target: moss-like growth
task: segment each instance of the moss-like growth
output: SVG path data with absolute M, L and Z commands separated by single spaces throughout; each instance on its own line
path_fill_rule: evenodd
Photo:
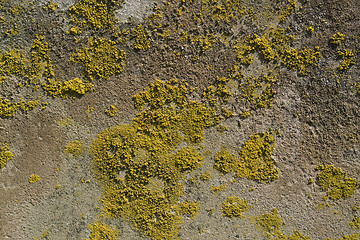
M 110 40 L 103 38 L 90 38 L 88 41 L 88 47 L 77 50 L 72 56 L 71 61 L 81 63 L 83 66 L 83 74 L 87 79 L 92 80 L 95 78 L 99 78 L 108 79 L 112 76 L 119 74 L 123 71 L 126 64 L 126 53 L 116 47 L 116 43 Z
M 330 44 L 337 45 L 337 46 L 344 42 L 345 38 L 345 34 L 343 34 L 339 32 L 336 33 L 330 37 Z
M 271 157 L 274 147 L 274 140 L 273 136 L 271 132 L 266 132 L 264 133 L 256 133 L 251 136 L 243 145 L 239 155 L 239 159 L 238 166 L 236 172 L 236 177 L 243 177 L 260 182 L 269 182 L 274 180 L 278 178 L 278 174 L 279 170 L 275 168 L 275 160 Z
M 91 233 L 88 239 L 87 237 L 85 240 L 105 240 L 103 239 L 110 240 L 117 240 L 119 235 L 118 230 L 107 225 L 99 222 L 95 222 L 89 226 Z
M 66 144 L 65 149 L 64 147 L 64 152 L 67 156 L 71 156 L 77 158 L 81 156 L 84 153 L 85 149 L 84 145 L 81 141 L 77 140 L 75 140 Z
M 222 146 L 220 150 L 221 151 L 216 152 L 214 158 L 214 160 L 215 162 L 213 167 L 217 170 L 224 174 L 231 172 L 234 172 L 236 169 L 237 160 L 235 155 L 229 152 L 228 151 L 226 147 Z
M 210 180 L 211 176 L 211 174 L 209 172 L 205 171 L 199 176 L 199 179 L 203 181 L 207 181 Z
M 349 225 L 353 228 L 355 228 L 360 229 L 360 217 L 355 216 L 351 222 L 349 222 Z
M 0 171 L 4 166 L 5 168 L 6 162 L 10 161 L 13 157 L 13 153 L 9 151 L 9 147 L 8 149 L 7 145 L 3 145 L 0 149 Z
M 199 211 L 199 202 L 195 201 L 190 202 L 188 201 L 184 202 L 181 202 L 178 210 L 180 214 L 189 216 L 192 219 L 194 219 L 197 215 Z
M 117 111 L 117 109 L 115 105 L 110 105 L 110 107 L 109 105 L 105 111 L 106 115 L 109 115 L 107 116 L 112 117 L 116 115 Z
M 40 176 L 36 175 L 37 174 L 32 174 L 29 178 L 29 180 L 28 178 L 29 183 L 33 183 L 37 182 L 41 180 Z
M 213 186 L 211 186 L 210 189 L 212 193 L 217 194 L 220 192 L 225 190 L 226 189 L 226 185 L 221 185 L 217 187 Z
M 50 0 L 46 6 L 43 8 L 49 10 L 54 11 L 58 8 L 58 4 L 53 2 Z
M 296 7 L 296 1 L 294 0 L 287 0 L 287 4 L 285 8 L 280 12 L 279 20 L 280 22 L 284 22 L 286 19 L 288 17 L 295 11 Z
M 326 166 L 319 165 L 316 170 L 321 170 L 321 172 L 317 174 L 316 182 L 320 187 L 322 191 L 326 191 L 329 198 L 335 200 L 342 198 L 347 198 L 351 197 L 359 186 L 359 184 L 356 179 L 351 178 L 346 176 L 346 172 L 345 174 L 340 168 L 336 168 L 332 165 Z
M 248 205 L 248 201 L 234 196 L 229 196 L 224 200 L 220 206 L 222 212 L 224 216 L 232 218 L 236 217 L 241 218 L 245 218 L 244 214 L 242 213 L 248 211 L 251 207 L 252 206 Z

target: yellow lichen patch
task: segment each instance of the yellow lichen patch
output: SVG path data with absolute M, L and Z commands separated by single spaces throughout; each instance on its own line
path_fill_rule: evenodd
M 92 80 L 95 78 L 101 78 L 108 79 L 112 76 L 119 74 L 123 71 L 126 64 L 126 53 L 116 47 L 116 43 L 110 40 L 103 38 L 90 38 L 88 41 L 88 47 L 86 48 L 78 49 L 72 56 L 71 61 L 81 63 L 83 66 L 83 74 L 87 79 Z
M 278 170 L 275 166 L 275 160 L 271 157 L 274 146 L 274 140 L 273 136 L 271 132 L 266 132 L 264 133 L 256 133 L 251 136 L 243 145 L 239 155 L 239 159 L 236 171 L 236 176 L 241 178 L 243 177 L 260 182 L 269 182 L 274 180 L 278 178 Z
M 29 180 L 28 178 L 29 183 L 34 183 L 40 181 L 41 179 L 38 175 L 34 174 L 32 174 L 29 178 Z
M 305 30 L 307 33 L 312 34 L 314 32 L 314 28 L 311 26 L 307 27 L 306 26 Z
M 110 116 L 111 117 L 115 116 L 117 112 L 117 109 L 115 105 L 110 105 L 110 107 L 109 105 L 105 111 L 106 115 Z
M 132 29 L 131 28 L 130 36 L 134 39 L 134 43 L 133 41 L 132 45 L 136 50 L 146 50 L 150 48 L 150 43 L 149 39 L 148 34 L 144 29 L 142 25 L 139 25 Z
M 346 235 L 343 237 L 336 240 L 358 240 L 360 236 L 360 234 L 355 233 L 350 235 Z M 333 240 L 330 238 L 326 238 L 328 239 L 324 239 L 327 240 Z
M 340 71 L 344 71 L 351 67 L 351 66 L 355 64 L 354 59 L 354 53 L 352 51 L 342 50 L 343 51 L 338 51 L 339 57 L 343 58 L 342 59 L 342 63 L 341 61 L 340 65 L 336 68 Z
M 50 0 L 46 6 L 43 8 L 49 10 L 54 11 L 58 8 L 58 4 L 56 3 L 54 3 Z
M 288 238 L 288 240 L 310 240 L 310 238 L 302 235 L 299 231 L 294 231 L 294 234 L 290 235 Z
M 296 1 L 294 0 L 287 0 L 287 4 L 285 8 L 286 9 L 283 9 L 280 13 L 280 14 L 279 18 L 280 22 L 286 21 L 284 20 L 288 17 L 295 11 L 296 7 Z
M 217 170 L 224 174 L 231 172 L 234 172 L 236 169 L 237 164 L 237 160 L 235 155 L 230 153 L 223 145 L 220 150 L 221 151 L 216 152 L 214 158 L 214 160 L 215 162 L 213 167 Z
M 281 219 L 278 215 L 278 211 L 274 208 L 270 213 L 265 213 L 261 215 L 254 217 L 252 220 L 255 224 L 258 230 L 266 233 L 266 235 L 269 239 L 271 235 L 277 239 L 279 239 L 286 240 L 287 238 L 280 230 L 281 226 L 283 225 L 283 221 Z
M 299 74 L 304 76 L 308 74 L 307 67 L 318 64 L 321 56 L 319 51 L 319 47 L 315 46 L 314 49 L 308 49 L 304 48 L 303 50 L 289 49 L 283 51 L 282 54 L 282 64 L 288 68 L 290 69 L 297 70 Z
M 178 210 L 181 215 L 186 215 L 192 219 L 196 217 L 199 211 L 199 202 L 195 201 L 189 202 L 191 201 L 185 201 L 187 202 L 182 202 L 179 204 L 179 208 Z
M 66 144 L 65 149 L 64 147 L 64 152 L 67 156 L 71 156 L 77 158 L 81 156 L 84 153 L 85 149 L 84 145 L 81 141 L 77 140 L 75 140 Z
M 222 212 L 224 216 L 232 218 L 236 217 L 240 218 L 244 218 L 245 217 L 242 213 L 249 210 L 252 207 L 248 205 L 248 201 L 245 199 L 241 199 L 237 197 L 233 196 L 229 196 L 224 200 L 220 206 Z
M 172 157 L 175 163 L 175 166 L 181 171 L 191 171 L 196 169 L 200 167 L 202 163 L 204 158 L 195 148 L 191 147 L 187 146 L 189 147 L 184 147 L 175 153 Z
M 3 145 L 0 149 L 0 170 L 4 167 L 5 167 L 6 162 L 7 162 L 13 158 L 13 153 L 9 151 L 8 147 L 6 146 L 8 145 Z
M 199 176 L 199 179 L 203 181 L 207 181 L 210 180 L 211 176 L 211 174 L 209 172 L 205 171 Z
M 245 6 L 243 6 L 243 0 L 223 1 L 219 1 L 203 0 L 203 10 L 209 11 L 211 15 L 214 20 L 218 22 L 220 21 L 224 21 L 229 22 L 242 16 L 245 14 L 247 10 Z
M 58 80 L 54 79 L 47 79 L 42 85 L 43 89 L 45 90 L 47 94 L 53 97 L 60 97 L 64 99 L 67 98 L 74 98 L 79 97 L 83 95 L 87 92 L 93 90 L 94 86 L 93 84 L 88 82 L 84 82 L 80 79 L 78 78 L 74 78 L 74 79 L 66 81 L 62 83 Z
M 113 28 L 114 23 L 116 22 L 116 18 L 114 16 L 114 11 L 122 5 L 123 0 L 114 0 L 110 1 L 102 0 L 78 0 L 74 5 L 69 8 L 71 22 L 82 28 L 88 26 L 96 30 L 98 30 L 104 27 Z
M 103 239 L 110 240 L 117 240 L 119 235 L 118 232 L 118 231 L 115 227 L 113 228 L 105 224 L 99 222 L 95 222 L 89 226 L 91 233 L 88 239 L 87 237 L 85 240 L 105 240 Z
M 133 227 L 152 239 L 172 239 L 176 238 L 182 219 L 179 200 L 182 194 L 182 182 L 185 178 L 185 174 L 199 168 L 204 158 L 195 145 L 202 142 L 203 136 L 203 130 L 219 123 L 219 116 L 215 115 L 215 110 L 207 107 L 198 102 L 187 100 L 188 89 L 185 84 L 172 80 L 165 82 L 158 80 L 149 84 L 146 89 L 133 97 L 135 107 L 143 111 L 139 112 L 129 125 L 121 125 L 110 128 L 98 134 L 91 146 L 91 152 L 93 156 L 94 172 L 103 189 L 103 209 L 108 216 L 121 218 L 129 222 Z M 161 190 L 155 191 L 153 186 L 161 182 Z M 185 147 L 180 148 L 180 143 L 186 143 Z M 121 172 L 122 177 L 118 177 Z
M 274 85 L 277 81 L 277 78 L 271 73 L 267 74 L 269 75 L 264 75 L 258 78 L 253 77 L 249 77 L 242 82 L 239 86 L 240 91 L 243 98 L 250 104 L 253 109 L 264 108 L 270 107 L 273 99 L 276 93 L 274 89 Z
M 350 223 L 349 221 L 349 225 L 353 228 L 355 228 L 360 229 L 360 217 L 356 217 L 356 215 Z
M 331 44 L 336 45 L 340 45 L 345 39 L 345 34 L 343 34 L 339 32 L 335 33 L 335 34 L 331 36 L 330 41 Z
M 220 192 L 225 190 L 226 189 L 226 185 L 222 185 L 215 187 L 216 186 L 211 186 L 210 189 L 212 193 L 217 194 Z
M 316 169 L 322 171 L 316 175 L 316 182 L 320 187 L 322 191 L 326 191 L 329 198 L 335 200 L 342 198 L 347 198 L 351 197 L 359 186 L 359 184 L 356 179 L 350 178 L 351 177 L 346 177 L 346 173 L 342 172 L 341 168 L 336 168 L 332 165 L 326 166 L 319 165 Z
M 40 101 L 38 100 L 25 102 L 20 99 L 20 101 L 16 103 L 12 103 L 7 99 L 3 99 L 1 96 L 0 98 L 0 118 L 5 118 L 12 117 L 19 108 L 26 112 L 32 110 L 38 105 Z

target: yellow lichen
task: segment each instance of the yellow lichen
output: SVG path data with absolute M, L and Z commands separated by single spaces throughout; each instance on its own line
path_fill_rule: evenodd
M 139 25 L 137 26 L 131 30 L 130 36 L 133 38 L 134 38 L 134 43 L 131 45 L 137 50 L 146 50 L 150 48 L 150 43 L 149 39 L 148 34 L 144 29 L 142 25 Z
M 335 34 L 331 36 L 330 41 L 331 44 L 336 45 L 340 45 L 345 39 L 345 34 L 343 34 L 339 32 L 335 33 Z
M 237 160 L 235 155 L 230 153 L 224 146 L 222 146 L 220 151 L 216 152 L 214 158 L 215 162 L 213 167 L 222 173 L 227 174 L 225 173 L 233 172 L 236 168 Z
M 196 217 L 199 211 L 199 202 L 195 201 L 190 202 L 188 201 L 184 202 L 181 202 L 179 206 L 179 210 L 177 210 L 181 213 L 179 214 L 186 215 L 192 219 Z
M 342 172 L 341 168 L 336 168 L 332 165 L 324 166 L 321 165 L 317 167 L 317 170 L 321 170 L 321 172 L 317 174 L 316 182 L 320 187 L 322 191 L 326 191 L 329 198 L 335 200 L 342 198 L 348 198 L 352 196 L 357 188 L 359 188 L 359 184 L 356 179 L 350 178 L 351 177 L 346 177 L 346 173 Z
M 236 175 L 238 177 L 243 177 L 260 182 L 269 182 L 274 180 L 278 178 L 278 174 L 279 170 L 275 168 L 275 160 L 271 157 L 274 146 L 274 140 L 273 136 L 271 132 L 266 132 L 264 133 L 256 133 L 251 136 L 243 145 L 239 155 L 239 160 L 237 164 Z
M 71 156 L 77 158 L 81 156 L 84 153 L 85 149 L 84 145 L 81 141 L 77 140 L 75 140 L 66 144 L 65 149 L 64 147 L 64 152 L 67 156 Z
M 85 240 L 117 240 L 119 235 L 118 232 L 118 230 L 107 225 L 99 222 L 95 222 L 89 226 L 91 233 L 88 239 L 87 237 Z
M 355 64 L 354 57 L 354 53 L 352 51 L 342 50 L 343 51 L 338 51 L 339 57 L 343 58 L 342 59 L 342 63 L 341 61 L 340 65 L 336 68 L 340 71 L 344 71 L 351 67 L 351 66 Z
M 32 174 L 29 178 L 29 180 L 28 178 L 29 183 L 34 183 L 40 181 L 41 179 L 38 175 L 34 174 Z
M 252 207 L 248 205 L 248 201 L 246 199 L 244 200 L 234 196 L 230 197 L 230 196 L 224 200 L 220 206 L 222 212 L 224 216 L 232 218 L 236 217 L 241 218 L 245 218 L 245 217 L 242 213 L 249 210 Z
M 360 229 L 360 217 L 356 217 L 356 215 L 350 223 L 349 221 L 349 225 L 353 228 L 355 228 Z
M 117 109 L 115 105 L 110 105 L 105 111 L 106 115 L 110 116 L 111 117 L 115 116 L 117 112 Z
M 112 76 L 119 74 L 123 71 L 126 63 L 126 53 L 116 47 L 116 43 L 110 40 L 103 38 L 90 38 L 88 41 L 88 47 L 79 49 L 72 55 L 71 61 L 81 63 L 83 66 L 83 74 L 87 79 L 92 80 L 95 78 L 101 78 L 108 79 Z
M 0 168 L 1 170 L 4 166 L 5 168 L 6 162 L 7 162 L 13 158 L 13 153 L 9 151 L 9 147 L 8 149 L 7 145 L 3 145 L 0 149 Z

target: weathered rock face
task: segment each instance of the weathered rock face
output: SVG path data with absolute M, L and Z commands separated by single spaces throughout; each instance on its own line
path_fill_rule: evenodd
M 360 1 L 328 0 L 319 1 L 291 0 L 270 1 L 224 0 L 134 0 L 20 1 L 0 0 L 0 239 L 256 239 L 358 239 L 359 218 L 360 134 L 360 74 L 358 53 L 360 49 Z

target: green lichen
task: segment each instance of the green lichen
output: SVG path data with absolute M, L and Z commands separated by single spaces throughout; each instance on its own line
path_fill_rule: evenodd
M 118 230 L 107 225 L 99 222 L 96 222 L 88 226 L 91 232 L 91 233 L 88 239 L 87 237 L 85 240 L 105 240 L 103 239 L 110 240 L 117 240 L 119 235 Z
M 330 37 L 330 44 L 337 45 L 337 46 L 344 42 L 345 38 L 345 34 L 343 34 L 339 32 L 336 33 Z
M 84 152 L 85 151 L 85 147 L 83 143 L 82 142 L 78 140 L 74 140 L 66 144 L 64 150 L 65 155 L 77 158 L 81 156 Z
M 278 212 L 275 208 L 269 213 L 265 213 L 261 215 L 254 217 L 252 220 L 255 224 L 258 230 L 264 232 L 266 235 L 267 239 L 271 239 L 271 236 L 275 237 L 275 239 L 281 239 L 286 240 L 287 238 L 280 230 L 283 224 L 283 222 L 279 216 L 278 217 Z
M 351 222 L 349 222 L 349 225 L 353 228 L 355 228 L 360 229 L 360 217 L 355 216 Z
M 244 214 L 242 213 L 248 211 L 251 207 L 246 199 L 241 199 L 237 197 L 233 196 L 229 196 L 224 200 L 220 206 L 223 216 L 229 217 L 232 218 L 236 217 L 239 218 L 245 218 Z
M 72 56 L 71 61 L 74 62 L 81 63 L 83 67 L 83 73 L 86 79 L 91 80 L 95 78 L 99 78 L 108 79 L 112 76 L 119 74 L 123 71 L 126 64 L 126 53 L 116 47 L 116 43 L 110 40 L 103 38 L 90 38 L 88 41 L 88 47 L 78 49 Z
M 28 178 L 29 183 L 34 183 L 40 181 L 41 179 L 38 175 L 34 174 L 32 174 L 29 178 L 29 180 Z
M 324 166 L 321 165 L 317 167 L 317 170 L 321 170 L 316 177 L 316 182 L 320 187 L 322 191 L 326 191 L 327 195 L 330 199 L 335 200 L 342 198 L 348 198 L 352 196 L 357 188 L 359 188 L 359 184 L 356 179 L 351 178 L 346 176 L 346 172 L 345 174 L 340 168 L 337 168 L 332 165 Z
M 110 107 L 109 105 L 105 111 L 106 115 L 109 115 L 107 116 L 112 117 L 116 115 L 117 111 L 117 109 L 115 105 L 110 105 Z
M 7 146 L 8 145 L 3 145 L 0 149 L 0 170 L 5 167 L 6 163 L 12 159 L 13 157 L 13 153 L 11 152 Z

